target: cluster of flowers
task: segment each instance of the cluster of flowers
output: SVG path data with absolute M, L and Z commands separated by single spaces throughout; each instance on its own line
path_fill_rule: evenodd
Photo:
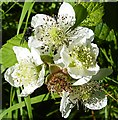
M 85 27 L 78 27 L 72 30 L 72 27 L 75 23 L 76 19 L 74 10 L 72 6 L 68 3 L 63 3 L 60 7 L 58 14 L 57 20 L 47 15 L 41 14 L 37 14 L 32 17 L 31 25 L 33 28 L 33 35 L 29 37 L 28 43 L 29 49 L 16 46 L 12 47 L 16 56 L 18 63 L 11 67 L 6 70 L 5 75 L 5 80 L 9 82 L 12 86 L 17 87 L 24 87 L 20 95 L 21 96 L 26 96 L 32 93 L 36 89 L 40 87 L 44 84 L 46 84 L 49 91 L 52 92 L 57 92 L 60 96 L 62 98 L 60 104 L 60 112 L 62 113 L 62 117 L 67 118 L 70 113 L 72 108 L 76 105 L 78 106 L 78 101 L 80 101 L 88 108 L 93 110 L 97 110 L 101 109 L 107 105 L 107 98 L 104 93 L 102 89 L 97 81 L 92 80 L 92 76 L 97 74 L 100 68 L 97 64 L 96 60 L 99 52 L 99 50 L 96 44 L 92 43 L 93 39 L 94 39 L 94 35 L 93 31 Z M 42 56 L 49 56 L 53 59 L 53 63 L 47 63 L 42 60 Z M 45 73 L 48 68 L 49 74 Z

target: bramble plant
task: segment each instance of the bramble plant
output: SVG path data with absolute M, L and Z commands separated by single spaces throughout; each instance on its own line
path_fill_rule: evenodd
M 103 54 L 113 67 L 114 64 L 112 58 L 107 56 L 106 50 L 100 46 L 99 42 L 96 42 L 101 39 L 110 41 L 112 38 L 116 43 L 116 36 L 114 30 L 109 31 L 109 34 L 105 33 L 107 37 L 102 36 L 102 32 L 107 31 L 108 27 L 103 23 L 102 18 L 104 14 L 104 7 L 102 3 L 87 3 L 83 2 L 77 3 L 70 3 L 64 2 L 60 5 L 57 16 L 55 18 L 45 14 L 35 12 L 35 15 L 31 17 L 30 31 L 26 30 L 30 14 L 33 12 L 33 7 L 35 4 L 35 2 L 25 2 L 23 8 L 21 16 L 19 22 L 17 31 L 17 35 L 9 40 L 2 47 L 0 51 L 0 55 L 2 56 L 1 64 L 1 70 L 4 75 L 4 79 L 12 86 L 11 94 L 10 95 L 11 99 L 9 108 L 5 110 L 0 114 L 0 118 L 12 118 L 12 111 L 16 109 L 20 109 L 20 113 L 19 115 L 23 117 L 24 106 L 28 107 L 26 111 L 29 119 L 33 119 L 32 104 L 33 104 L 45 101 L 49 102 L 51 98 L 52 99 L 59 102 L 57 110 L 55 110 L 47 115 L 47 118 L 51 115 L 59 110 L 61 114 L 59 118 L 74 118 L 75 113 L 74 108 L 80 109 L 83 104 L 85 112 L 86 109 L 94 111 L 95 110 L 102 110 L 107 108 L 108 100 L 108 96 L 112 97 L 116 101 L 118 101 L 105 90 L 103 85 L 106 83 L 106 80 L 110 80 L 109 75 L 113 72 L 112 67 L 106 68 L 102 68 L 102 56 L 100 62 L 99 58 L 99 54 Z M 22 34 L 19 34 L 20 29 L 24 19 L 26 15 L 28 13 L 26 20 L 25 28 Z M 49 90 L 44 94 L 39 91 L 43 86 L 45 90 Z M 15 100 L 15 90 L 16 91 L 17 103 Z M 118 84 L 116 80 L 111 80 L 117 84 Z M 109 116 L 105 113 L 105 118 Z M 26 40 L 22 37 L 25 36 Z M 29 97 L 34 95 L 35 97 Z M 115 49 L 117 50 L 117 45 Z M 95 119 L 93 114 L 93 119 Z M 111 51 L 108 53 L 111 54 Z M 37 92 L 37 95 L 34 93 Z M 38 112 L 37 110 L 34 112 Z M 55 3 L 52 4 L 55 5 Z M 18 118 L 18 116 L 15 117 Z

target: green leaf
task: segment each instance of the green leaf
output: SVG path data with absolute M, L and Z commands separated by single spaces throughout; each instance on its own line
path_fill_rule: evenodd
M 102 23 L 98 24 L 95 28 L 95 35 L 100 39 L 106 40 L 107 37 L 110 31 L 110 30 L 106 24 Z
M 41 58 L 43 62 L 49 64 L 54 63 L 53 60 L 54 59 L 50 56 L 48 55 L 41 55 Z
M 113 29 L 109 30 L 111 29 L 104 23 L 99 23 L 95 28 L 95 35 L 100 39 L 110 41 L 114 40 L 115 44 L 116 42 L 116 37 Z M 117 44 L 116 43 L 116 45 L 117 45 Z
M 95 26 L 102 21 L 102 17 L 104 14 L 104 8 L 102 4 L 103 3 L 93 2 L 83 2 L 79 4 L 83 5 L 87 10 L 88 14 L 85 20 L 84 19 L 80 25 L 83 26 Z
M 113 71 L 112 69 L 106 68 L 101 68 L 97 74 L 92 77 L 92 80 L 100 80 L 104 78 L 105 77 L 109 76 Z
M 77 4 L 72 8 L 74 8 L 76 17 L 76 22 L 74 26 L 72 27 L 75 28 L 87 17 L 87 11 L 81 4 Z
M 95 36 L 97 44 L 99 44 L 99 46 L 103 46 L 99 49 L 102 51 L 100 51 L 104 56 L 106 59 L 111 65 L 112 66 L 115 68 L 117 68 L 116 64 L 115 64 L 117 61 L 117 51 L 118 47 L 117 42 L 117 32 L 112 29 L 111 29 L 104 23 L 99 23 L 95 28 Z
M 13 50 L 13 46 L 20 46 L 28 48 L 27 42 L 23 42 L 25 43 L 21 45 L 20 42 L 22 38 L 22 34 L 18 34 L 20 35 L 17 35 L 9 40 L 8 40 L 6 44 L 4 44 L 0 50 L 0 64 L 2 64 L 1 69 L 2 74 L 4 72 L 6 68 L 10 67 L 16 63 L 17 61 L 15 54 Z
M 60 66 L 59 66 L 55 64 L 51 64 L 49 67 L 49 70 L 51 74 L 59 72 L 61 70 Z

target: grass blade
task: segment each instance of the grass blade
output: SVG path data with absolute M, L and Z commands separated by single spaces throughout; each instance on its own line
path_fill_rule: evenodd
M 28 115 L 30 120 L 34 118 L 33 117 L 31 105 L 31 101 L 30 96 L 26 96 L 28 97 L 24 98 L 26 105 L 28 113 Z
M 16 104 L 3 111 L 0 115 L 0 120 L 7 114 L 9 113 L 7 112 L 10 112 L 14 110 L 16 110 L 22 107 L 25 107 L 26 105 L 24 101 L 21 102 Z M 44 94 L 31 98 L 31 104 L 39 103 L 40 102 L 49 100 L 49 94 L 45 95 L 47 94 Z M 55 93 L 55 98 L 60 98 L 60 96 L 56 94 Z M 52 97 L 51 99 L 53 99 Z
M 18 102 L 21 103 L 22 101 L 20 96 L 18 96 L 20 93 L 20 88 L 17 89 L 17 94 Z M 20 110 L 20 114 L 22 117 L 23 114 L 23 110 L 21 106 Z
M 28 12 L 28 11 L 32 4 L 32 2 L 28 2 L 28 0 L 26 0 L 23 7 L 21 15 L 19 22 L 18 28 L 17 31 L 17 35 L 18 35 L 22 24 L 27 12 Z M 33 1 L 34 0 L 32 0 L 32 1 Z
M 25 33 L 27 28 L 29 18 L 32 11 L 33 6 L 35 2 L 33 2 L 30 7 L 28 11 L 28 13 L 25 26 L 23 33 L 23 37 Z M 24 43 L 23 38 L 21 41 L 21 44 Z

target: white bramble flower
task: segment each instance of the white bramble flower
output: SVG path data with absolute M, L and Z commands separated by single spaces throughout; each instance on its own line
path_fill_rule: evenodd
M 18 63 L 17 63 L 13 66 L 12 66 L 6 70 L 5 75 L 4 73 L 5 80 L 11 84 L 12 86 L 17 87 L 22 87 L 24 88 L 21 93 L 20 96 L 26 96 L 32 93 L 36 88 L 37 90 L 37 88 L 42 86 L 44 82 L 44 78 L 45 72 L 44 66 L 43 64 L 41 69 L 40 70 L 39 65 L 41 65 L 43 63 L 41 59 L 40 60 L 40 55 L 38 51 L 34 48 L 31 48 L 31 53 L 27 48 L 17 47 L 19 46 L 14 46 L 13 49 L 16 55 L 16 56 Z
M 82 101 L 80 102 L 83 103 L 86 108 L 93 110 L 99 110 L 103 108 L 107 105 L 107 95 L 106 97 L 102 89 L 97 82 L 93 81 L 91 82 L 90 82 L 80 86 L 72 87 L 73 92 L 72 90 L 72 92 L 68 92 L 64 91 L 62 93 L 62 97 L 60 105 L 60 112 L 62 113 L 62 117 L 67 118 L 69 115 L 72 109 L 76 104 L 79 110 L 79 105 L 78 101 Z
M 99 71 L 99 67 L 96 62 L 97 57 L 99 52 L 99 50 L 96 44 L 91 43 L 87 42 L 83 44 L 82 42 L 82 44 L 78 42 L 78 43 L 73 42 L 72 44 L 67 47 L 66 48 L 65 44 L 60 52 L 60 59 L 54 62 L 58 64 L 63 63 L 69 74 L 72 78 L 77 79 L 79 79 L 74 83 L 72 84 L 74 85 L 81 85 L 87 83 L 92 77 L 94 75 Z
M 48 54 L 55 51 L 56 50 L 65 42 L 66 42 L 69 36 L 68 31 L 70 27 L 74 25 L 75 21 L 75 13 L 71 5 L 67 3 L 64 2 L 61 6 L 58 13 L 58 17 L 57 20 L 47 15 L 43 14 L 36 14 L 36 15 L 32 17 L 31 25 L 34 29 L 34 36 L 29 37 L 29 42 L 28 40 L 29 47 L 33 46 L 39 49 L 41 53 L 46 54 L 46 53 Z
M 75 23 L 76 19 L 75 16 L 75 12 L 72 6 L 68 3 L 65 2 L 60 6 L 57 18 L 57 20 L 47 15 L 43 14 L 36 14 L 36 15 L 32 17 L 31 25 L 34 29 L 34 36 L 29 37 L 28 43 L 29 47 L 33 47 L 32 46 L 38 49 L 39 50 L 41 54 L 55 54 L 58 52 L 60 52 L 61 47 L 62 49 L 63 44 L 67 44 L 65 45 L 71 44 L 72 41 L 76 42 L 76 40 L 78 41 L 85 42 L 86 39 L 91 38 L 92 41 L 93 37 L 93 31 L 87 28 L 83 27 L 78 27 L 73 30 L 71 30 L 71 28 Z M 58 58 L 53 58 L 56 59 Z

